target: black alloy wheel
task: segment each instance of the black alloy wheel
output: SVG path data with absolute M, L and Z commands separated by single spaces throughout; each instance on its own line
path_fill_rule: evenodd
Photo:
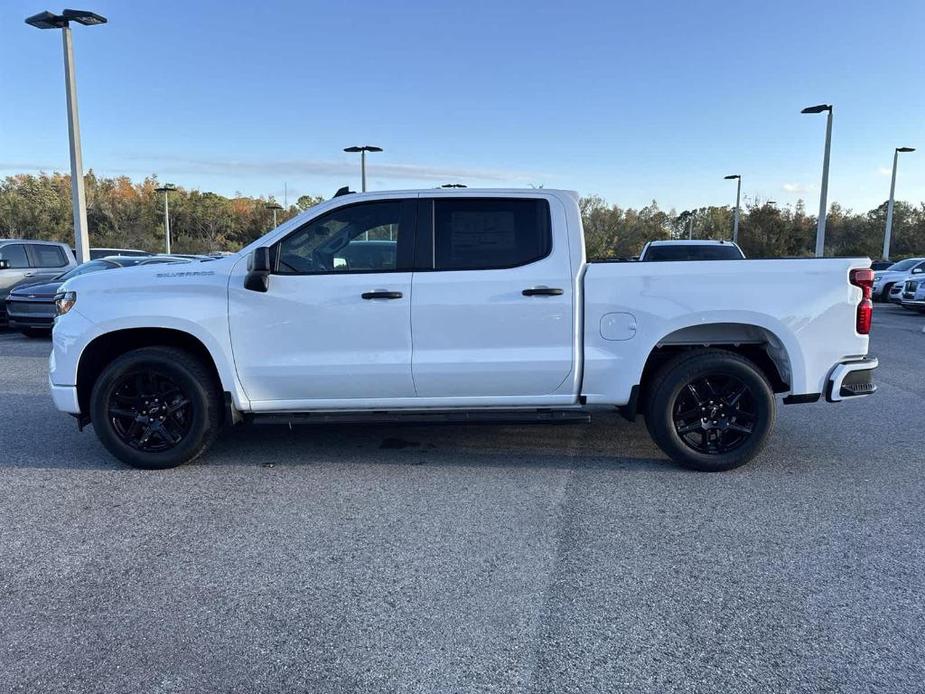
M 766 376 L 756 364 L 741 354 L 721 349 L 702 348 L 683 352 L 668 361 L 644 384 L 644 409 L 646 425 L 655 443 L 676 462 L 687 468 L 711 472 L 730 470 L 743 465 L 755 457 L 763 449 L 776 417 L 776 403 L 773 390 Z
M 147 469 L 166 469 L 190 462 L 204 453 L 215 439 L 222 425 L 222 390 L 213 367 L 202 357 L 176 347 L 156 346 L 132 350 L 117 357 L 106 366 L 93 383 L 88 410 L 93 427 L 102 444 L 115 456 L 130 466 Z
M 734 376 L 719 373 L 700 376 L 685 385 L 679 394 L 674 404 L 672 420 L 677 434 L 686 445 L 695 451 L 705 454 L 723 454 L 733 451 L 743 445 L 754 434 L 757 415 L 753 396 L 747 385 Z

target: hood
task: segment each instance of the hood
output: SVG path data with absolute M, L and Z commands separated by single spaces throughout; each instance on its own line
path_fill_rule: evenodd
M 52 281 L 48 282 L 18 286 L 9 292 L 9 297 L 51 299 L 58 293 L 59 289 L 63 283 L 62 281 Z
M 226 278 L 238 256 L 229 256 L 222 259 L 172 263 L 156 263 L 83 274 L 68 280 L 60 287 L 59 291 L 82 290 L 109 292 L 117 292 L 124 290 L 150 289 L 155 291 L 162 287 L 188 283 L 196 284 L 206 282 L 222 277 Z

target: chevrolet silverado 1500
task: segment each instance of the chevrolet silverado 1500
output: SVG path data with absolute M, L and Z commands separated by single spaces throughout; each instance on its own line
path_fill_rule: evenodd
M 876 359 L 867 356 L 873 274 L 868 259 L 684 261 L 668 263 L 587 262 L 577 195 L 555 190 L 439 190 L 345 194 L 304 212 L 230 257 L 178 267 L 141 267 L 77 277 L 61 286 L 50 364 L 51 393 L 58 408 L 93 426 L 106 449 L 130 465 L 162 469 L 193 460 L 207 449 L 224 424 L 255 420 L 306 422 L 355 421 L 585 421 L 596 411 L 617 409 L 630 419 L 641 413 L 656 444 L 677 463 L 703 471 L 727 470 L 747 462 L 760 451 L 773 425 L 779 394 L 785 403 L 848 400 L 872 394 Z

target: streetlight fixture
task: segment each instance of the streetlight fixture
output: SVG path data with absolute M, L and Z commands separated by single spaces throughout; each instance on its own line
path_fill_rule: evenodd
M 741 179 L 741 175 L 736 174 L 724 176 L 724 180 L 737 180 L 737 187 L 736 202 L 734 214 L 733 243 L 737 243 L 738 237 L 739 220 L 740 210 Z
M 61 29 L 63 38 L 64 59 L 68 120 L 72 198 L 76 254 L 78 263 L 89 261 L 89 240 L 80 138 L 73 47 L 69 23 L 73 21 L 86 26 L 90 26 L 107 23 L 106 18 L 92 12 L 66 9 L 59 15 L 47 11 L 28 17 L 24 22 L 38 29 Z
M 273 218 L 273 228 L 275 229 L 277 226 L 277 211 L 284 208 L 275 201 L 265 205 L 265 209 L 272 210 Z
M 169 193 L 177 190 L 175 185 L 166 182 L 163 186 L 155 189 L 156 192 L 160 192 L 164 194 L 164 220 L 165 232 L 166 254 L 171 254 L 171 239 L 169 217 Z
M 894 197 L 896 180 L 898 157 L 899 153 L 913 152 L 916 148 L 908 147 L 897 147 L 894 151 L 894 155 L 889 199 L 888 203 L 884 242 L 883 244 L 882 257 L 885 260 L 889 260 L 891 239 L 894 204 Z
M 384 150 L 378 146 L 364 145 L 362 146 L 353 146 L 345 148 L 344 151 L 350 153 L 361 153 L 361 166 L 362 192 L 366 192 L 366 152 L 381 152 Z
M 817 226 L 815 257 L 822 257 L 824 253 L 825 231 L 827 208 L 827 194 L 831 145 L 831 136 L 833 117 L 833 105 L 821 104 L 802 109 L 801 114 L 816 114 L 827 112 L 827 121 L 823 165 L 822 182 L 820 196 L 820 205 Z

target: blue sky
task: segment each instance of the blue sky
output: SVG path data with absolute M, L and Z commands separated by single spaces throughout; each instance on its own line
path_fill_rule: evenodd
M 161 180 L 221 193 L 282 196 L 285 181 L 292 199 L 305 192 L 328 196 L 342 184 L 359 187 L 358 160 L 340 150 L 346 145 L 372 143 L 386 150 L 369 158 L 370 189 L 428 187 L 450 182 L 495 186 L 543 185 L 596 193 L 623 206 L 639 207 L 654 199 L 666 210 L 732 202 L 735 184 L 722 178 L 727 173 L 743 174 L 743 194 L 786 204 L 805 197 L 810 211 L 817 206 L 825 117 L 800 115 L 801 107 L 826 102 L 835 104 L 830 200 L 863 211 L 886 199 L 893 147 L 904 145 L 925 147 L 925 4 L 919 0 L 888 2 L 603 2 L 489 1 L 221 2 L 214 0 L 89 0 L 81 6 L 108 16 L 109 25 L 74 28 L 84 165 L 106 175 L 158 175 Z M 22 19 L 43 9 L 62 10 L 41 0 L 6 0 L 0 8 L 0 173 L 69 169 L 60 32 L 31 29 Z M 925 200 L 925 151 L 902 155 L 896 197 L 916 202 Z

